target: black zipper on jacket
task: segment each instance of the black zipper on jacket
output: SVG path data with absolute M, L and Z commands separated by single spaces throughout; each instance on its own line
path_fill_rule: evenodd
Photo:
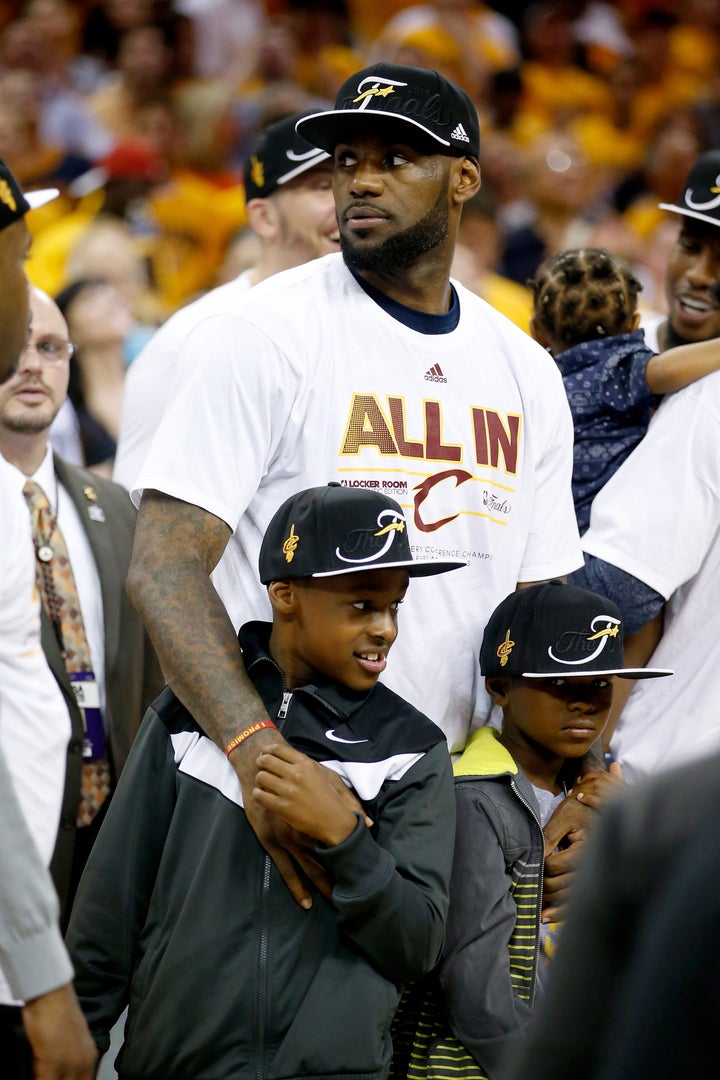
M 271 857 L 266 853 L 264 857 L 261 908 L 261 925 L 258 955 L 258 976 L 256 1000 L 257 1006 L 257 1061 L 256 1076 L 257 1080 L 265 1080 L 266 1070 L 267 988 L 268 984 L 269 923 L 269 902 L 273 863 Z M 278 731 L 283 734 L 289 708 L 294 692 L 287 689 L 283 672 L 271 656 L 261 655 L 251 662 L 247 668 L 248 673 L 257 663 L 269 663 L 278 673 L 282 686 L 282 700 L 276 714 Z M 299 692 L 317 701 L 335 717 L 342 717 L 342 714 L 315 692 L 306 688 L 297 688 Z
M 266 1036 L 268 964 L 269 934 L 269 901 L 271 881 L 272 858 L 266 853 L 264 857 L 261 909 L 261 926 L 258 959 L 257 1018 L 257 1080 L 263 1080 L 266 1070 L 265 1056 L 266 1052 L 265 1042 Z M 278 730 L 282 733 L 293 692 L 286 690 L 283 677 L 283 698 L 277 713 Z

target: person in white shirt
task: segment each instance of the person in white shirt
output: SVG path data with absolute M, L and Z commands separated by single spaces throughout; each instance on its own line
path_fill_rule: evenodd
M 327 153 L 311 146 L 294 131 L 302 112 L 273 123 L 261 135 L 244 168 L 244 186 L 249 224 L 261 242 L 261 255 L 255 266 L 175 312 L 158 330 L 129 367 L 125 380 L 120 430 L 113 470 L 113 479 L 129 489 L 133 487 L 174 386 L 184 377 L 179 361 L 182 345 L 190 330 L 207 317 L 234 306 L 250 288 L 277 272 L 339 250 L 339 237 L 332 194 L 332 163 Z
M 603 593 L 621 607 L 631 639 L 628 645 L 633 662 L 662 666 L 670 656 L 677 675 L 660 689 L 638 682 L 622 710 L 615 711 L 608 746 L 629 781 L 636 780 L 669 767 L 706 756 L 720 750 L 720 721 L 716 706 L 720 683 L 720 610 L 716 601 L 720 564 L 720 373 L 714 373 L 664 399 L 644 438 L 593 502 L 589 530 L 582 536 L 587 564 L 572 578 L 573 584 Z M 680 216 L 680 229 L 668 262 L 666 284 L 669 314 L 657 332 L 661 348 L 720 337 L 720 149 L 701 154 L 686 180 L 677 204 L 662 204 L 662 208 Z
M 97 755 L 108 760 L 111 795 L 145 710 L 165 684 L 139 618 L 126 597 L 125 581 L 133 540 L 136 513 L 124 488 L 63 460 L 49 444 L 51 425 L 67 393 L 71 350 L 67 323 L 55 302 L 39 288 L 30 288 L 31 334 L 16 374 L 0 386 L 0 453 L 20 494 L 29 480 L 40 486 L 65 541 L 78 597 L 91 666 L 83 683 L 85 700 L 90 700 L 90 682 L 97 688 Z M 79 707 L 56 632 L 45 610 L 41 615 L 42 644 L 46 659 L 62 691 L 72 727 L 61 745 L 62 760 L 53 762 L 49 753 L 40 756 L 50 774 L 44 788 L 54 790 L 59 784 L 63 801 L 59 829 L 51 847 L 51 870 L 61 903 L 61 925 L 65 928 L 79 879 L 109 804 L 109 796 L 91 821 L 81 812 L 83 750 L 87 748 L 88 715 Z M 37 767 L 34 761 L 20 775 L 30 774 Z M 32 690 L 27 695 L 29 708 L 34 706 Z
M 470 563 L 453 586 L 430 586 L 411 606 L 390 686 L 441 726 L 452 750 L 462 746 L 471 727 L 485 722 L 489 708 L 475 660 L 486 618 L 502 596 L 522 584 L 566 574 L 582 562 L 571 496 L 572 424 L 559 373 L 548 353 L 478 297 L 448 278 L 462 206 L 480 187 L 478 114 L 467 94 L 435 72 L 380 63 L 351 77 L 339 91 L 336 109 L 306 117 L 297 123 L 301 134 L 335 156 L 334 191 L 343 255 L 331 255 L 267 279 L 232 309 L 204 320 L 185 340 L 180 362 L 194 369 L 169 404 L 137 484 L 143 491 L 128 587 L 147 624 L 172 689 L 218 744 L 226 748 L 239 775 L 247 816 L 299 901 L 312 902 L 270 814 L 259 812 L 253 796 L 256 755 L 279 737 L 240 669 L 235 629 L 250 617 L 265 617 L 268 599 L 255 580 L 260 538 L 279 503 L 299 489 L 337 481 L 349 487 L 373 487 L 393 496 L 407 510 L 413 553 L 419 557 L 458 558 Z
M 18 777 L 17 764 L 24 756 L 26 701 L 31 687 L 35 707 L 29 736 L 38 739 L 37 758 L 48 748 L 51 763 L 69 724 L 67 713 L 40 647 L 39 597 L 35 585 L 34 561 L 27 509 L 21 494 L 8 481 L 5 465 L 0 465 L 0 519 L 4 531 L 0 551 L 0 964 L 0 1059 L 6 1072 L 18 1078 L 41 1076 L 47 1080 L 91 1080 L 97 1056 L 72 988 L 72 969 L 58 927 L 58 903 L 47 868 L 60 808 L 60 790 L 51 782 L 49 791 L 41 791 L 46 815 L 30 805 L 30 776 Z M 54 189 L 24 196 L 8 167 L 0 162 L 0 385 L 12 374 L 28 335 L 28 288 L 23 265 L 30 248 L 30 236 L 24 217 L 33 206 L 40 206 L 58 193 Z M 40 786 L 47 763 L 38 763 Z

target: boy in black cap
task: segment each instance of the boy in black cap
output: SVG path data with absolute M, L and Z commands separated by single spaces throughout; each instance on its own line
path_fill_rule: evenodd
M 504 1077 L 505 1053 L 530 1015 L 545 958 L 551 954 L 551 939 L 542 909 L 544 845 L 543 828 L 570 792 L 597 809 L 618 778 L 609 773 L 584 771 L 582 759 L 602 732 L 612 705 L 614 677 L 643 678 L 672 674 L 668 670 L 624 668 L 622 625 L 619 609 L 603 597 L 553 580 L 513 592 L 495 609 L 486 627 L 480 653 L 480 665 L 489 694 L 504 714 L 501 732 L 487 726 L 476 731 L 455 766 L 457 827 L 447 931 L 439 973 L 444 1009 L 453 1036 L 430 1051 L 477 1063 L 491 1080 Z
M 269 522 L 258 561 L 273 606 L 273 624 L 249 623 L 239 633 L 244 664 L 267 709 L 286 741 L 260 757 L 256 797 L 281 816 L 332 886 L 305 910 L 297 905 L 250 829 L 233 767 L 167 688 L 146 716 L 80 886 L 68 938 L 75 962 L 77 991 L 100 1051 L 107 1049 L 111 1027 L 129 1001 L 125 1043 L 117 1062 L 119 1076 L 176 1078 L 199 1077 L 386 1077 L 392 1050 L 389 1029 L 402 983 L 429 970 L 440 956 L 455 827 L 452 779 L 446 744 L 439 728 L 377 681 L 397 632 L 397 611 L 411 577 L 441 573 L 465 564 L 412 559 L 402 508 L 377 491 L 330 486 L 306 490 L 286 501 Z M 355 811 L 336 789 L 343 780 L 360 799 Z

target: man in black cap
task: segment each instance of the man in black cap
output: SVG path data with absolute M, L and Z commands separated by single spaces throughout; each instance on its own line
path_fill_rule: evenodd
M 547 354 L 516 327 L 448 277 L 462 208 L 480 187 L 477 111 L 467 94 L 434 71 L 379 63 L 352 76 L 340 89 L 335 109 L 305 117 L 296 127 L 305 138 L 334 156 L 334 192 L 342 255 L 331 255 L 262 282 L 234 312 L 207 318 L 185 340 L 180 359 L 193 373 L 172 398 L 137 484 L 143 495 L 128 587 L 150 630 L 171 687 L 219 745 L 229 748 L 243 788 L 245 811 L 299 900 L 309 905 L 311 896 L 277 838 L 276 822 L 253 796 L 257 754 L 280 740 L 238 664 L 234 627 L 267 611 L 267 600 L 257 588 L 255 568 L 261 536 L 276 506 L 298 488 L 336 481 L 392 495 L 408 510 L 409 537 L 414 556 L 464 558 L 470 565 L 453 585 L 433 577 L 420 596 L 409 598 L 406 626 L 388 682 L 441 726 L 453 751 L 463 746 L 470 727 L 484 722 L 490 705 L 476 669 L 475 652 L 487 615 L 515 585 L 565 574 L 579 565 L 580 553 L 569 490 L 573 432 L 558 370 Z M 235 736 L 259 723 L 258 733 L 238 744 Z
M 332 162 L 328 153 L 308 144 L 294 129 L 300 113 L 279 120 L 263 131 L 244 167 L 244 189 L 249 226 L 260 242 L 260 256 L 254 266 L 181 309 L 165 322 L 130 366 L 124 383 L 122 416 L 112 478 L 128 488 L 132 488 L 153 439 L 177 376 L 179 353 L 188 332 L 204 318 L 233 307 L 249 289 L 278 272 L 339 250 L 339 237 L 332 195 Z
M 18 768 L 24 742 L 45 729 L 41 747 L 34 747 L 38 762 L 55 744 L 64 756 L 63 737 L 68 714 L 40 648 L 40 617 L 27 506 L 16 490 L 0 466 L 0 517 L 3 533 L 0 549 L 0 905 L 0 1059 L 5 1073 L 21 1080 L 34 1076 L 57 1080 L 90 1080 L 96 1056 L 72 989 L 72 969 L 59 932 L 57 899 L 46 867 L 53 847 L 60 807 L 60 789 L 56 798 L 41 785 L 34 800 L 29 787 L 42 776 Z M 24 214 L 57 195 L 56 190 L 23 194 L 8 167 L 0 159 L 0 381 L 5 381 L 15 368 L 28 336 L 28 289 L 23 266 L 31 242 Z M 27 730 L 27 702 L 32 701 L 36 715 Z
M 671 661 L 678 675 L 662 687 L 644 682 L 634 687 L 618 721 L 619 709 L 615 709 L 605 737 L 629 780 L 720 749 L 716 702 L 720 687 L 720 609 L 715 601 L 720 559 L 720 458 L 716 450 L 720 423 L 720 374 L 715 373 L 664 399 L 643 441 L 594 500 L 589 530 L 582 536 L 587 565 L 571 580 L 612 598 L 624 613 L 629 654 L 637 664 L 651 659 L 659 666 Z M 668 318 L 659 329 L 659 347 L 720 337 L 720 150 L 703 154 L 689 174 L 677 204 L 661 204 L 664 209 L 681 216 L 681 229 L 669 259 L 667 277 Z
M 707 340 L 720 336 L 720 150 L 712 150 L 701 155 L 686 180 L 679 201 L 674 204 L 661 203 L 659 208 L 682 216 L 679 233 L 668 260 L 665 288 L 669 315 L 655 327 L 645 329 L 646 339 L 650 347 L 663 351 L 676 345 Z

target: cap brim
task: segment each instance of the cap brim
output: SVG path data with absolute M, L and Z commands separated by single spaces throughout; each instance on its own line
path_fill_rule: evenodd
M 368 563 L 331 571 L 312 573 L 311 578 L 326 578 L 372 570 L 399 569 L 406 569 L 411 577 L 421 577 L 437 575 L 467 566 L 466 561 L 420 560 L 405 560 L 394 562 Z
M 57 197 L 60 193 L 59 189 L 55 188 L 43 189 L 34 191 L 22 192 L 31 209 L 36 209 L 48 203 Z
M 620 669 L 598 670 L 589 670 L 561 671 L 555 670 L 542 673 L 534 672 L 522 672 L 522 677 L 531 679 L 550 678 L 569 678 L 585 676 L 598 677 L 615 675 L 622 678 L 633 679 L 654 678 L 667 676 L 675 674 L 673 669 L 636 668 L 622 668 Z
M 347 109 L 343 110 L 331 110 L 309 115 L 298 121 L 295 130 L 311 144 L 317 146 L 333 154 L 336 145 L 346 139 L 348 135 L 360 128 L 367 128 L 370 122 L 391 123 L 396 126 L 413 128 L 416 134 L 420 132 L 434 143 L 454 152 L 455 148 L 448 142 L 414 119 L 393 113 L 367 109 Z
M 702 221 L 715 227 L 720 229 L 720 219 L 691 210 L 686 208 L 671 204 L 662 204 L 658 204 L 660 209 Z
M 298 163 L 296 167 L 290 170 L 277 179 L 277 186 L 281 186 L 325 161 L 329 159 L 331 155 L 326 151 L 319 148 L 313 155 Z

